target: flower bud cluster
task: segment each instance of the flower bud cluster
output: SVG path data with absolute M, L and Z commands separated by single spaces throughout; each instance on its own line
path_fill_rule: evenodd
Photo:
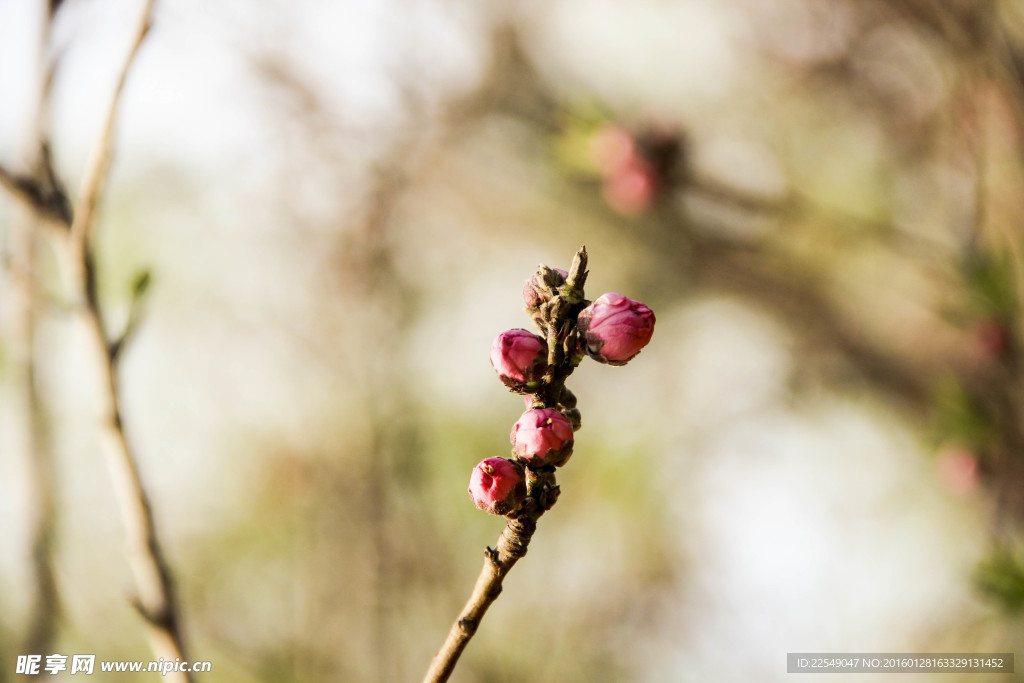
M 580 249 L 569 271 L 541 266 L 522 288 L 526 310 L 543 336 L 519 328 L 501 332 L 491 345 L 490 361 L 502 382 L 513 392 L 524 394 L 526 410 L 511 429 L 512 458 L 488 458 L 477 465 L 470 478 L 469 495 L 477 507 L 491 513 L 513 517 L 526 514 L 538 516 L 553 504 L 559 491 L 554 482 L 554 469 L 567 463 L 573 451 L 575 434 L 582 425 L 575 395 L 564 384 L 566 378 L 586 356 L 608 365 L 625 365 L 652 339 L 655 314 L 643 304 L 616 293 L 606 293 L 591 303 L 582 297 L 586 274 L 586 250 Z

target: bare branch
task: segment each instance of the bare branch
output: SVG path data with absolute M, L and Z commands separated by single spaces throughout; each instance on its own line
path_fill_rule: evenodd
M 463 650 L 475 633 L 488 608 L 501 593 L 504 578 L 519 559 L 525 555 L 529 543 L 536 528 L 536 521 L 528 519 L 510 519 L 498 540 L 495 549 L 487 548 L 483 567 L 469 599 L 453 625 L 444 643 L 433 660 L 422 683 L 441 683 L 449 679 Z
M 58 515 L 56 500 L 58 483 L 49 413 L 38 380 L 42 357 L 37 332 L 41 320 L 45 295 L 39 273 L 41 230 L 44 226 L 63 235 L 70 220 L 70 203 L 54 171 L 47 137 L 53 78 L 57 60 L 48 56 L 52 38 L 55 7 L 41 21 L 38 49 L 39 71 L 42 77 L 36 100 L 35 126 L 27 138 L 27 148 L 34 156 L 31 165 L 35 176 L 16 177 L 0 167 L 0 178 L 6 188 L 16 195 L 23 193 L 21 200 L 29 208 L 18 236 L 15 256 L 22 261 L 11 269 L 14 288 L 23 301 L 20 336 L 24 352 L 23 377 L 27 420 L 30 497 L 30 554 L 34 589 L 23 651 L 37 653 L 52 651 L 62 609 L 62 602 L 54 565 L 54 551 L 57 541 Z
M 102 419 L 102 445 L 121 516 L 126 528 L 127 559 L 135 579 L 137 594 L 134 604 L 147 623 L 150 644 L 155 654 L 167 661 L 186 660 L 174 584 L 159 541 L 149 499 L 140 477 L 135 456 L 124 431 L 115 362 L 123 340 L 114 344 L 108 344 L 101 305 L 96 292 L 95 261 L 90 239 L 95 217 L 95 212 L 109 174 L 113 153 L 115 125 L 125 83 L 140 48 L 151 27 L 155 0 L 146 0 L 140 22 L 116 84 L 106 116 L 83 176 L 65 245 L 79 309 L 101 378 L 100 404 Z M 187 672 L 171 672 L 178 683 L 188 683 L 192 678 Z
M 71 221 L 70 209 L 65 196 L 46 189 L 39 181 L 32 177 L 16 174 L 0 164 L 0 185 L 14 198 L 27 208 L 50 229 L 64 230 L 70 225 Z
M 113 154 L 113 134 L 122 93 L 130 69 L 143 42 L 151 27 L 155 0 L 146 0 L 143 16 L 115 87 L 103 126 L 94 146 L 90 159 L 85 171 L 74 208 L 74 216 L 70 229 L 72 243 L 81 251 L 87 251 L 86 244 L 93 222 L 93 215 L 104 185 L 108 176 Z

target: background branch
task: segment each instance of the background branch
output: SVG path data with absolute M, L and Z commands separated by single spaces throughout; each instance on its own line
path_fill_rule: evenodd
M 126 556 L 135 579 L 137 594 L 134 604 L 146 623 L 150 645 L 155 655 L 167 661 L 186 660 L 175 587 L 157 533 L 150 502 L 138 470 L 136 459 L 124 430 L 116 370 L 116 358 L 134 327 L 140 290 L 133 293 L 133 307 L 128 327 L 115 343 L 108 342 L 101 303 L 97 294 L 95 255 L 90 238 L 95 222 L 95 213 L 108 177 L 113 156 L 115 125 L 124 87 L 139 50 L 152 25 L 155 0 L 147 0 L 129 50 L 117 79 L 101 129 L 96 140 L 72 211 L 53 171 L 45 136 L 40 141 L 40 163 L 44 166 L 35 177 L 24 177 L 0 168 L 0 181 L 7 190 L 50 224 L 63 225 L 65 229 L 58 237 L 56 246 L 68 269 L 79 316 L 83 323 L 100 378 L 101 443 L 126 532 Z M 172 681 L 187 682 L 191 680 L 189 673 L 171 672 Z M 46 92 L 52 77 L 51 69 L 44 79 Z M 60 3 L 50 3 L 50 19 Z
M 26 191 L 24 223 L 16 233 L 15 259 L 24 270 L 12 278 L 22 304 L 20 340 L 24 355 L 23 378 L 26 406 L 30 490 L 30 560 L 35 586 L 27 633 L 22 649 L 29 653 L 52 653 L 61 610 L 61 598 L 54 565 L 54 551 L 57 541 L 57 476 L 49 413 L 39 386 L 39 374 L 42 358 L 37 331 L 43 318 L 45 295 L 42 290 L 39 263 L 42 236 L 37 228 L 54 220 L 62 223 L 70 221 L 69 205 L 53 171 L 48 141 L 49 114 L 56 59 L 49 56 L 56 5 L 52 5 L 41 21 L 38 49 L 38 67 L 41 78 L 36 100 L 35 124 L 27 139 L 33 177 L 13 177 L 6 169 L 0 168 L 0 180 L 4 187 L 14 192 Z M 46 208 L 43 212 L 34 211 L 33 204 Z
M 113 135 L 123 88 L 139 50 L 151 27 L 155 1 L 147 0 L 132 44 L 116 84 L 103 126 L 95 143 L 74 207 L 74 216 L 69 230 L 67 246 L 82 321 L 87 332 L 96 366 L 101 376 L 100 404 L 102 445 L 122 518 L 126 528 L 127 559 L 135 578 L 137 593 L 135 606 L 147 624 L 150 644 L 155 654 L 165 660 L 187 660 L 181 630 L 179 609 L 173 580 L 158 538 L 150 502 L 138 470 L 136 459 L 124 429 L 116 372 L 115 347 L 108 343 L 101 306 L 96 289 L 96 266 L 90 236 L 94 223 L 95 211 L 108 176 L 113 154 Z M 188 673 L 172 672 L 177 681 L 191 681 Z

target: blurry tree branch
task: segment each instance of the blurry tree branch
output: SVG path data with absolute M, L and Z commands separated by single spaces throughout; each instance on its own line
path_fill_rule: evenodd
M 19 201 L 51 229 L 66 229 L 71 222 L 71 211 L 68 199 L 62 188 L 55 183 L 55 179 L 52 175 L 52 166 L 50 161 L 48 144 L 41 142 L 40 149 L 42 153 L 40 166 L 43 180 L 36 176 L 19 175 L 0 165 L 0 184 L 10 195 Z
M 71 284 L 75 292 L 76 309 L 87 333 L 101 381 L 102 446 L 127 534 L 127 558 L 135 578 L 137 591 L 136 606 L 147 625 L 150 643 L 154 653 L 167 661 L 186 660 L 178 604 L 173 581 L 159 541 L 148 496 L 141 480 L 135 457 L 124 430 L 116 370 L 117 355 L 132 328 L 133 314 L 126 332 L 113 343 L 108 341 L 102 307 L 97 292 L 97 279 L 94 248 L 91 240 L 96 208 L 109 172 L 113 153 L 115 123 L 125 83 L 140 48 L 151 27 L 155 0 L 146 0 L 133 40 L 118 77 L 102 127 L 95 141 L 73 209 L 68 211 L 66 199 L 53 171 L 44 137 L 41 178 L 26 178 L 7 171 L 0 173 L 4 185 L 15 197 L 28 204 L 51 225 L 56 223 L 64 226 L 64 231 L 56 237 L 55 246 L 69 272 Z M 183 683 L 191 680 L 189 673 L 171 672 L 174 679 Z M 54 12 L 60 3 L 54 1 L 49 8 Z
M 151 27 L 155 0 L 147 0 L 135 37 L 118 78 L 104 122 L 87 165 L 75 204 L 66 244 L 75 288 L 80 299 L 79 310 L 92 345 L 95 361 L 102 377 L 101 404 L 103 448 L 127 534 L 127 556 L 134 575 L 138 592 L 136 607 L 148 625 L 151 645 L 155 653 L 167 661 L 187 660 L 180 623 L 180 613 L 172 577 L 159 541 L 149 499 L 140 477 L 135 456 L 124 431 L 115 364 L 117 353 L 124 340 L 112 345 L 108 340 L 100 301 L 98 296 L 95 257 L 90 237 L 94 223 L 94 214 L 109 172 L 113 151 L 113 134 L 124 85 L 136 56 Z M 188 673 L 175 672 L 179 681 L 192 680 Z
M 21 230 L 16 229 L 14 262 L 21 272 L 12 272 L 14 288 L 21 300 L 20 343 L 23 350 L 24 387 L 26 402 L 30 490 L 30 559 L 35 586 L 31 615 L 23 650 L 30 653 L 51 653 L 61 611 L 61 602 L 53 556 L 57 538 L 57 480 L 49 413 L 39 386 L 39 376 L 42 363 L 38 334 L 45 304 L 39 271 L 39 252 L 42 246 L 36 223 L 47 220 L 31 209 L 35 204 L 54 210 L 56 222 L 69 222 L 70 212 L 66 198 L 53 170 L 47 131 L 53 79 L 56 61 L 48 56 L 48 48 L 51 42 L 56 5 L 52 5 L 41 21 L 38 49 L 38 67 L 41 77 L 35 105 L 35 124 L 25 140 L 34 177 L 12 177 L 6 169 L 0 168 L 0 184 L 12 192 L 26 191 L 29 197 L 23 202 L 29 210 Z

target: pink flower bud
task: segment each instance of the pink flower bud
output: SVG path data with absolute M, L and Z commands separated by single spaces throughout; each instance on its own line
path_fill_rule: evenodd
M 617 293 L 605 293 L 579 314 L 577 322 L 580 336 L 580 347 L 591 357 L 599 362 L 614 365 L 623 365 L 638 354 L 651 339 L 655 322 L 655 315 L 647 306 Z
M 535 391 L 539 379 L 543 376 L 547 366 L 547 344 L 543 338 L 524 329 L 513 329 L 501 333 L 492 344 L 490 355 L 491 363 L 504 383 L 513 391 L 521 394 L 532 387 Z
M 964 496 L 976 489 L 979 480 L 978 463 L 974 453 L 966 449 L 954 448 L 940 454 L 937 466 L 940 483 L 951 493 L 958 496 Z
M 994 361 L 1004 358 L 1011 346 L 1012 340 L 1009 327 L 1005 322 L 995 317 L 989 317 L 976 323 L 970 332 L 971 349 L 979 360 L 988 361 Z
M 605 201 L 616 211 L 626 216 L 635 216 L 643 213 L 654 202 L 658 189 L 657 175 L 650 165 L 642 159 L 638 158 L 624 165 L 606 178 L 602 190 Z
M 522 502 L 526 496 L 525 472 L 519 463 L 505 458 L 493 457 L 479 462 L 472 472 L 468 490 L 471 499 L 477 507 L 492 514 L 505 515 L 515 510 Z
M 557 410 L 549 408 L 527 410 L 513 426 L 510 437 L 517 453 L 531 468 L 546 465 L 562 466 L 569 458 L 573 447 L 573 430 L 569 419 Z
M 545 299 L 545 289 L 554 289 L 564 284 L 568 275 L 568 271 L 560 268 L 550 269 L 549 282 L 546 283 L 539 281 L 537 272 L 533 275 L 525 282 L 523 290 L 523 298 L 527 308 L 534 311 Z
M 606 176 L 614 173 L 636 156 L 636 146 L 632 135 L 622 127 L 613 124 L 609 124 L 601 127 L 594 133 L 589 141 L 589 153 L 590 159 L 599 172 Z

